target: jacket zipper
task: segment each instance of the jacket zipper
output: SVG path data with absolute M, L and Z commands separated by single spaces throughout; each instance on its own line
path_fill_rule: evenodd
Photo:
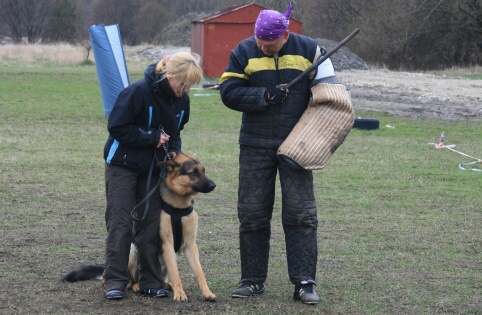
M 273 137 L 276 141 L 278 133 L 278 128 L 281 122 L 280 120 L 279 109 L 280 106 L 276 106 L 276 108 L 275 109 L 277 118 L 274 130 L 274 137 Z M 274 57 L 275 65 L 275 69 L 277 78 L 277 82 L 280 82 L 280 77 L 278 63 L 278 54 L 275 54 Z

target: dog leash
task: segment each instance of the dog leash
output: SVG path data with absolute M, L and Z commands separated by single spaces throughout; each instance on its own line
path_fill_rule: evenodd
M 150 198 L 157 190 L 161 181 L 165 176 L 166 167 L 167 165 L 167 161 L 172 160 L 172 158 L 168 151 L 168 144 L 164 143 L 162 146 L 165 152 L 165 156 L 164 163 L 160 163 L 160 160 L 158 160 L 156 155 L 156 151 L 154 151 L 154 155 L 151 162 L 146 187 L 146 191 L 149 191 L 147 195 L 135 206 L 131 212 L 131 216 L 134 221 L 140 222 L 144 220 L 147 215 L 149 207 Z M 161 170 L 158 181 L 154 187 L 150 190 L 150 184 L 152 179 L 152 175 L 155 161 L 159 161 L 159 164 L 164 164 L 164 167 L 161 168 Z M 140 206 L 145 203 L 144 211 L 142 216 L 139 220 L 135 214 Z M 160 126 L 159 129 L 162 135 L 167 135 L 164 130 L 162 126 Z
M 156 159 L 155 154 L 151 162 L 148 178 L 147 181 L 147 187 L 146 191 L 148 191 L 148 194 L 135 206 L 131 212 L 131 216 L 133 220 L 139 222 L 144 220 L 147 215 L 149 207 L 150 199 L 150 198 L 157 189 L 160 183 L 162 176 L 162 170 L 158 181 L 154 187 L 149 191 L 150 186 L 153 171 L 154 163 Z M 137 218 L 136 214 L 138 209 L 140 208 L 142 204 L 145 204 L 145 206 L 143 214 L 141 218 Z
M 169 153 L 168 150 L 168 144 L 167 142 L 163 144 L 162 145 L 163 149 L 164 149 L 167 160 L 171 160 L 172 158 Z M 161 126 L 160 124 L 159 129 L 162 135 L 167 136 L 166 132 L 164 130 L 162 124 Z

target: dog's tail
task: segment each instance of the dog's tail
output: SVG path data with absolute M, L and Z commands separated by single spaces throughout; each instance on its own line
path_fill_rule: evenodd
M 63 276 L 61 280 L 63 282 L 73 282 L 89 280 L 98 280 L 102 279 L 103 273 L 105 269 L 105 266 L 99 265 L 84 265 L 76 268 L 72 270 Z

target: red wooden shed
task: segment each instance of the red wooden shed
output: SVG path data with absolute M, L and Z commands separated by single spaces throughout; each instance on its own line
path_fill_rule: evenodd
M 250 3 L 228 8 L 211 15 L 195 20 L 191 22 L 191 51 L 197 53 L 201 56 L 203 63 L 203 69 L 205 77 L 220 77 L 225 70 L 228 63 L 230 54 L 240 41 L 253 35 L 254 33 L 254 25 L 260 11 L 266 8 L 253 3 Z M 302 23 L 294 19 L 290 18 L 289 31 L 302 34 Z

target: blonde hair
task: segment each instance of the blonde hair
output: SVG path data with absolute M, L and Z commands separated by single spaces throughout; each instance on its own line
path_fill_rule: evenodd
M 198 54 L 194 53 L 181 52 L 172 55 L 165 58 L 157 64 L 154 72 L 160 76 L 160 81 L 167 77 L 167 72 L 170 71 L 170 77 L 174 77 L 180 81 L 185 83 L 185 85 L 200 84 L 203 80 L 203 74 L 201 66 L 201 58 Z

